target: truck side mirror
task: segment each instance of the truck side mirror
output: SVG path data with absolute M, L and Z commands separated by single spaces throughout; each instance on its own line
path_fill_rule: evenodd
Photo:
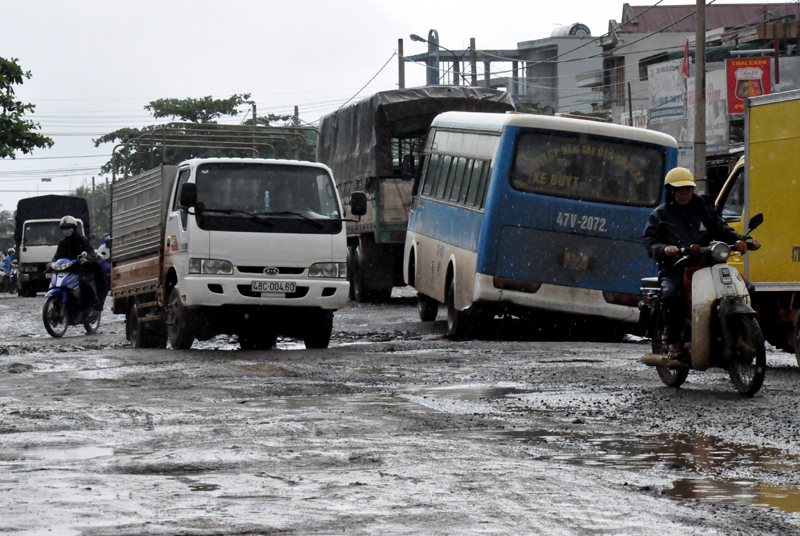
M 763 213 L 758 213 L 753 216 L 750 220 L 748 224 L 748 230 L 747 235 L 754 230 L 763 223 L 764 220 Z
M 179 194 L 179 202 L 180 206 L 187 207 L 194 207 L 197 203 L 197 187 L 195 183 L 187 183 L 182 184 Z
M 351 214 L 355 216 L 362 216 L 366 214 L 367 210 L 367 195 L 363 192 L 354 192 L 351 197 L 350 207 Z

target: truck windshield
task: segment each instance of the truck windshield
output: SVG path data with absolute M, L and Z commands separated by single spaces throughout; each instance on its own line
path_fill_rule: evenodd
M 519 136 L 511 179 L 512 187 L 521 191 L 585 201 L 637 206 L 656 206 L 660 200 L 665 166 L 664 150 L 630 141 L 601 138 L 584 134 L 551 132 L 524 132 Z
M 204 207 L 203 215 L 198 220 L 198 225 L 203 229 L 254 232 L 265 232 L 338 233 L 341 229 L 339 205 L 333 180 L 327 171 L 316 167 L 293 165 L 244 163 L 209 163 L 198 167 L 196 177 L 198 200 Z M 273 225 L 260 225 L 258 219 L 271 221 Z M 256 219 L 247 215 L 256 215 Z
M 22 241 L 23 245 L 28 246 L 57 245 L 64 237 L 59 226 L 59 219 L 54 221 L 38 222 L 31 222 L 25 223 Z M 80 223 L 78 227 L 78 232 L 83 235 L 83 229 Z

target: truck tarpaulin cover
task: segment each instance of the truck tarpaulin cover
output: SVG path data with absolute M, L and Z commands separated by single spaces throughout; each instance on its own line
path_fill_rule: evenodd
M 331 167 L 338 183 L 369 177 L 393 177 L 392 138 L 424 136 L 436 115 L 448 111 L 492 112 L 502 113 L 515 110 L 510 97 L 506 92 L 486 88 L 451 86 L 427 86 L 380 92 L 325 116 L 320 120 L 320 135 L 317 152 L 317 160 Z
M 15 223 L 16 230 L 20 232 L 25 221 L 37 219 L 60 219 L 65 216 L 69 215 L 81 220 L 84 225 L 84 232 L 86 236 L 91 236 L 90 218 L 87 199 L 71 196 L 46 195 L 22 199 L 18 202 Z

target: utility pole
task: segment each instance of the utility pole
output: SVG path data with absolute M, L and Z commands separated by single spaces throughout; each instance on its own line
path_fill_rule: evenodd
M 706 167 L 706 101 L 705 42 L 706 25 L 705 8 L 705 0 L 696 0 L 696 25 L 695 48 L 695 119 L 694 146 L 695 180 L 697 184 L 697 194 L 702 195 L 707 194 Z
M 92 211 L 91 216 L 92 222 L 90 223 L 96 227 L 97 225 L 97 220 L 96 197 L 95 178 L 96 177 L 92 176 Z
M 252 105 L 253 117 L 252 122 L 253 126 L 257 126 L 257 107 L 255 102 L 253 102 Z
M 405 76 L 404 63 L 405 63 L 403 47 L 403 39 L 399 37 L 398 42 L 398 85 L 399 89 L 405 89 Z
M 470 38 L 470 54 L 471 76 L 471 86 L 477 86 L 477 52 L 475 46 L 475 38 Z
M 296 104 L 294 107 L 293 121 L 293 125 L 295 126 L 299 126 L 299 108 Z
M 633 127 L 634 123 L 632 109 L 632 107 L 631 82 L 627 82 L 628 104 L 629 116 L 630 126 Z

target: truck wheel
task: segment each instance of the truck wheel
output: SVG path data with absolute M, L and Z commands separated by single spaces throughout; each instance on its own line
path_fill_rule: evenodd
M 800 366 L 800 316 L 798 316 L 795 321 L 793 334 L 794 350 L 798 366 Z
M 35 297 L 36 293 L 31 283 L 23 283 L 19 285 L 18 297 Z
M 447 336 L 452 340 L 464 340 L 470 337 L 472 333 L 472 325 L 470 311 L 460 311 L 456 309 L 455 303 L 455 287 L 454 280 L 451 280 L 447 292 Z
M 347 279 L 350 284 L 348 294 L 348 300 L 355 300 L 354 287 L 354 277 L 355 255 L 355 248 L 351 246 L 348 246 L 347 251 Z
M 133 304 L 126 316 L 126 337 L 133 348 L 166 348 L 167 335 L 162 328 L 154 328 L 149 326 L 145 323 L 139 321 L 138 305 Z
M 277 339 L 276 335 L 271 333 L 262 333 L 254 330 L 241 333 L 238 335 L 238 339 L 241 350 L 249 351 L 254 350 L 269 350 L 275 347 Z
M 307 349 L 323 349 L 328 347 L 331 337 L 332 332 L 333 312 L 323 312 L 322 314 L 316 315 L 309 319 L 309 324 L 303 337 L 303 340 Z
M 354 251 L 353 260 L 353 274 L 351 284 L 351 291 L 356 302 L 361 303 L 366 303 L 369 299 L 369 294 L 365 286 L 363 271 L 361 265 L 362 251 L 361 246 L 357 246 Z
M 166 313 L 167 321 L 167 334 L 170 342 L 173 349 L 179 350 L 190 349 L 194 340 L 194 322 L 191 314 L 182 303 L 179 290 L 177 288 L 173 288 L 170 294 Z
M 417 300 L 417 304 L 419 317 L 422 322 L 428 322 L 435 321 L 438 313 L 439 302 L 432 298 L 419 292 L 418 291 Z

